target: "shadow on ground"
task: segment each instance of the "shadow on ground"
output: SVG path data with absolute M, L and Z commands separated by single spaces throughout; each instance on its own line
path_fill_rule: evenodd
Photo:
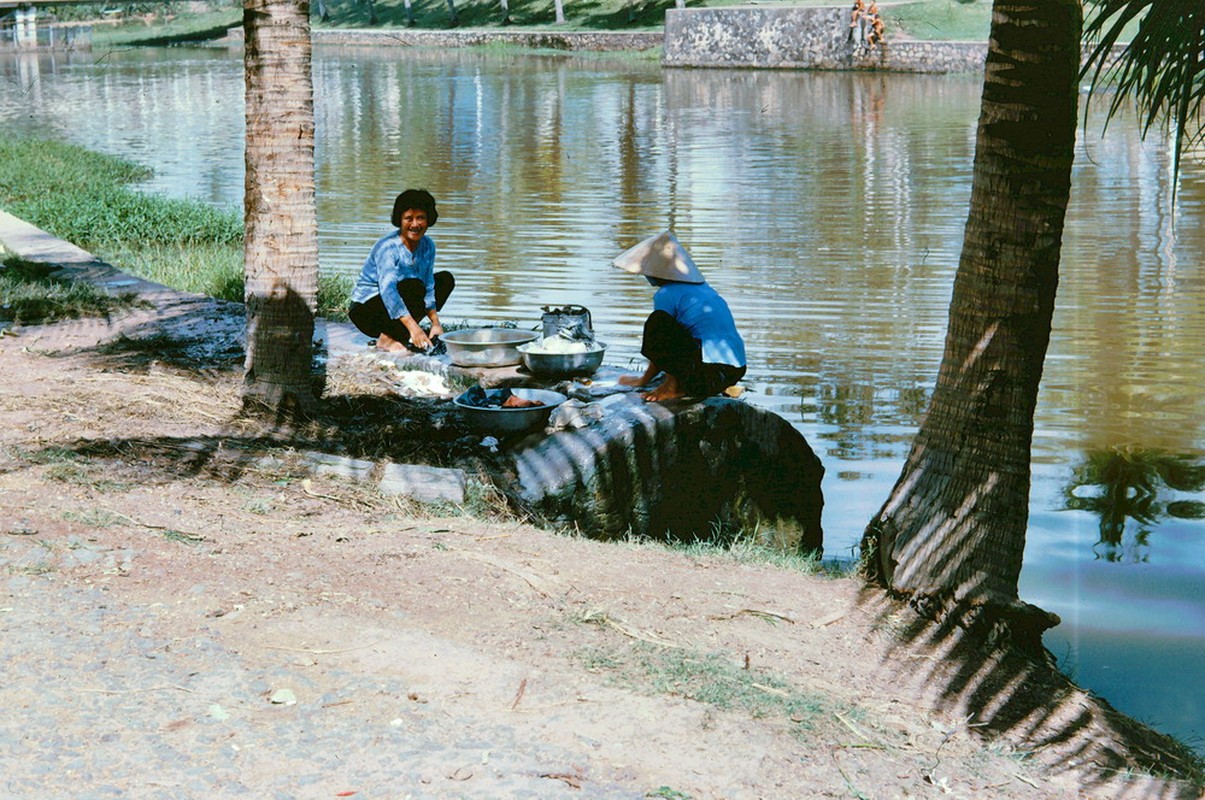
M 917 686 L 936 709 L 967 720 L 967 727 L 986 740 L 1006 740 L 1053 771 L 1075 773 L 1080 779 L 1087 797 L 1125 797 L 1185 800 L 1201 798 L 1205 782 L 1202 760 L 1181 743 L 1116 711 L 1105 701 L 1081 689 L 1055 668 L 1050 653 L 1029 654 L 1008 646 L 992 646 L 952 622 L 933 622 L 878 589 L 867 587 L 860 596 L 860 608 L 875 617 L 894 642 L 884 662 L 895 678 Z M 1153 787 L 1150 782 L 1135 782 L 1133 777 L 1145 774 L 1168 779 Z

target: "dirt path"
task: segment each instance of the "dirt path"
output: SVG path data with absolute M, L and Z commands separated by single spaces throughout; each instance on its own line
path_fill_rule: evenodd
M 450 508 L 436 513 L 383 497 L 370 487 L 299 470 L 286 444 L 269 448 L 239 418 L 238 369 L 187 369 L 104 350 L 119 335 L 195 332 L 199 312 L 217 354 L 237 335 L 241 320 L 222 305 L 190 301 L 188 316 L 146 311 L 116 319 L 23 329 L 0 338 L 0 705 L 0 798 L 64 797 L 203 798 L 907 798 L 1198 797 L 1191 786 L 1128 773 L 1127 766 L 1157 759 L 1168 741 L 1117 716 L 1082 691 L 1007 657 L 968 656 L 966 643 L 915 625 L 914 617 L 848 578 L 826 578 L 722 556 L 694 556 L 639 543 L 606 544 L 541 530 L 492 512 L 486 496 L 470 517 Z

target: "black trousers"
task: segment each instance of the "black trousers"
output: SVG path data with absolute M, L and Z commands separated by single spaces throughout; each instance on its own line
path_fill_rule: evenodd
M 721 392 L 740 381 L 746 373 L 746 367 L 736 367 L 731 365 L 703 362 L 701 345 L 679 321 L 665 311 L 654 311 L 645 322 L 641 353 L 659 369 L 675 377 L 684 392 L 692 396 L 710 396 Z
M 379 337 L 383 333 L 402 343 L 409 342 L 410 334 L 405 325 L 390 316 L 379 294 L 362 303 L 352 303 L 349 309 L 349 318 L 360 332 L 371 338 Z M 408 312 L 416 321 L 420 322 L 428 315 L 425 303 L 425 285 L 418 278 L 410 278 L 397 283 L 398 290 Z M 434 283 L 436 310 L 441 310 L 454 289 L 455 283 L 452 273 L 444 271 L 434 273 Z

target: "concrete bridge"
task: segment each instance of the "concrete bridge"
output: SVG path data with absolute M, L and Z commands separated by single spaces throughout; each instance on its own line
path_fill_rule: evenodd
M 96 0 L 0 0 L 0 49 L 30 49 L 45 48 L 88 49 L 91 45 L 91 27 L 87 25 L 51 23 L 39 26 L 38 18 L 39 10 L 59 6 L 85 4 Z

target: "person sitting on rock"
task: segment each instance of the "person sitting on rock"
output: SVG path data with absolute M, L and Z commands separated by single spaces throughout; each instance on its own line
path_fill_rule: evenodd
M 419 352 L 438 350 L 438 339 L 444 332 L 438 316 L 456 284 L 451 272 L 434 270 L 436 250 L 434 242 L 426 233 L 429 227 L 434 226 L 439 216 L 433 196 L 425 189 L 407 189 L 395 198 L 391 219 L 397 230 L 380 238 L 369 253 L 352 291 L 348 317 L 361 333 L 376 339 L 376 348 L 388 351 L 408 350 Z M 424 318 L 430 321 L 429 329 L 424 329 L 419 323 Z
M 745 347 L 727 303 L 705 280 L 689 255 L 670 231 L 666 231 L 641 242 L 614 259 L 613 265 L 622 270 L 644 276 L 656 289 L 653 299 L 654 309 L 644 324 L 641 354 L 649 360 L 648 368 L 639 377 L 630 375 L 620 376 L 619 383 L 633 387 L 645 387 L 661 372 L 666 373 L 663 383 L 642 395 L 646 401 L 663 401 L 685 396 L 704 397 L 724 392 L 741 380 L 746 372 Z

